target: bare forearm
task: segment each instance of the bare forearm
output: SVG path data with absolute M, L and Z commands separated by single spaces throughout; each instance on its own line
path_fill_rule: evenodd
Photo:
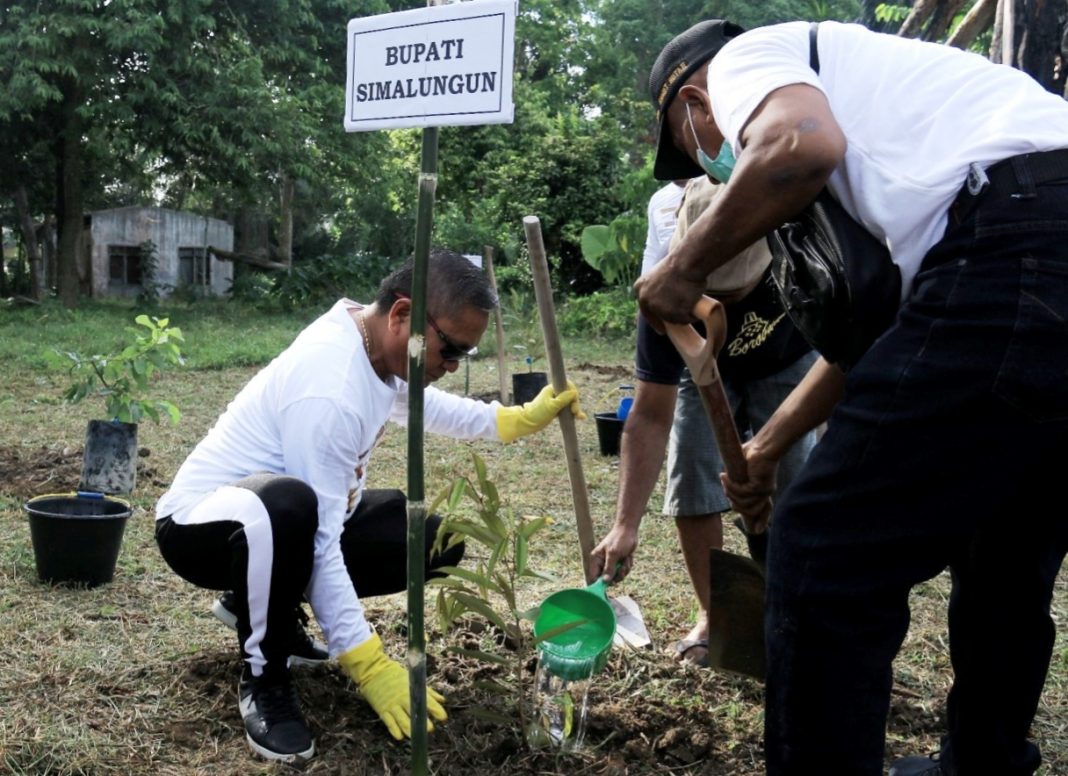
M 656 485 L 664 461 L 670 426 L 666 429 L 648 424 L 635 424 L 625 429 L 621 444 L 620 481 L 616 510 L 616 523 L 634 529 L 639 526 L 651 495 Z
M 808 432 L 827 420 L 844 391 L 845 375 L 841 370 L 821 357 L 816 361 L 802 380 L 789 395 L 748 445 L 754 455 L 778 461 L 792 445 Z
M 650 497 L 655 487 L 664 462 L 674 411 L 676 387 L 639 381 L 636 397 L 621 440 L 620 480 L 616 514 L 616 525 L 637 530 Z

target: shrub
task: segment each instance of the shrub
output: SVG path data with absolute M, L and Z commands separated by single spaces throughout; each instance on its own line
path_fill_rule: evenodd
M 269 296 L 285 310 L 301 309 L 311 305 L 324 305 L 343 297 L 370 302 L 382 279 L 399 264 L 397 260 L 375 255 L 361 254 L 356 256 L 324 256 L 311 260 L 296 263 L 290 271 L 276 276 Z
M 578 296 L 570 297 L 558 313 L 558 325 L 562 334 L 566 336 L 582 337 L 589 336 L 590 332 L 597 332 L 610 337 L 634 337 L 636 329 L 637 304 L 627 288 L 617 287 L 606 291 L 596 292 L 587 296 Z

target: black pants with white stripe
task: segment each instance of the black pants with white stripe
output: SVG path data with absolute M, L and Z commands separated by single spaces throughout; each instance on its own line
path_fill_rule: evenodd
M 195 585 L 212 590 L 233 589 L 237 603 L 238 635 L 243 658 L 251 665 L 254 676 L 286 664 L 294 628 L 295 611 L 310 580 L 317 522 L 317 499 L 312 489 L 298 478 L 274 474 L 258 474 L 243 479 L 205 499 L 180 524 L 168 516 L 157 521 L 156 538 L 164 559 L 179 576 Z M 359 598 L 396 593 L 407 588 L 407 503 L 400 490 L 366 490 L 353 516 L 346 522 L 341 538 L 342 555 Z M 438 567 L 459 564 L 464 550 L 462 543 L 431 557 L 431 549 L 441 523 L 441 516 L 430 515 L 426 527 L 426 577 L 431 578 Z

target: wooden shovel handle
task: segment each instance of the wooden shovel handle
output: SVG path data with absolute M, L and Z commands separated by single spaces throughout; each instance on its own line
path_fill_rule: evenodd
M 702 337 L 691 324 L 676 324 L 665 322 L 667 334 L 685 362 L 699 391 L 707 412 L 726 471 L 731 480 L 740 483 L 748 480 L 747 466 L 740 439 L 718 369 L 716 357 L 726 340 L 727 322 L 724 305 L 709 297 L 703 295 L 694 307 L 693 316 L 704 322 L 707 337 Z
M 554 391 L 560 393 L 568 388 L 559 334 L 556 324 L 548 265 L 539 219 L 535 216 L 527 216 L 522 220 L 527 241 L 536 298 L 540 316 L 551 380 Z M 592 583 L 596 576 L 593 572 L 591 560 L 595 542 L 588 492 L 581 461 L 579 443 L 574 415 L 566 409 L 556 416 L 562 432 L 572 498 L 574 506 L 580 553 L 584 577 L 587 583 Z

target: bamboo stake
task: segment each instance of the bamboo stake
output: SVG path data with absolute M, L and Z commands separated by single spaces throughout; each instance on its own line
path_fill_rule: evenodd
M 530 257 L 536 297 L 540 316 L 553 388 L 558 393 L 568 388 L 553 305 L 551 283 L 539 219 L 535 216 L 526 216 L 523 221 Z M 570 411 L 564 410 L 557 416 L 561 427 L 579 538 L 583 576 L 587 583 L 594 582 L 590 560 L 595 543 L 587 488 L 580 456 L 575 418 Z
M 508 388 L 508 371 L 506 365 L 503 324 L 501 307 L 499 301 L 495 313 L 495 326 L 498 369 L 500 402 L 504 405 L 511 405 L 511 397 Z M 493 264 L 493 247 L 486 245 L 483 249 L 483 257 L 485 266 L 494 295 L 499 297 Z
M 424 628 L 425 538 L 426 511 L 424 472 L 424 394 L 426 307 L 427 277 L 434 202 L 437 179 L 438 127 L 428 127 L 423 129 L 412 287 L 412 304 L 408 353 L 408 380 L 409 402 L 408 413 L 407 590 L 408 653 L 406 661 L 409 673 L 411 736 L 411 773 L 415 776 L 425 776 L 428 772 L 428 755 L 425 634 Z

